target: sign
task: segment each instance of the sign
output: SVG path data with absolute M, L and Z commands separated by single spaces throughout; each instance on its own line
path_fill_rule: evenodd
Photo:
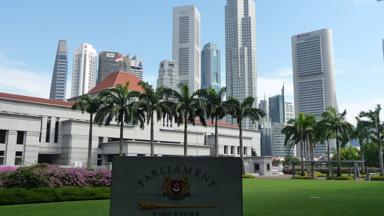
M 240 158 L 221 158 L 199 157 L 117 157 L 113 159 L 112 179 L 111 216 L 242 216 L 242 169 Z
M 106 53 L 106 57 L 113 58 L 115 57 L 115 54 L 113 53 Z

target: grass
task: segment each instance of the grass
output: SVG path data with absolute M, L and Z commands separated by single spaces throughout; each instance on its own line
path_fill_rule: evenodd
M 330 216 L 334 215 L 341 216 L 352 216 L 363 215 L 368 216 L 383 215 L 384 209 L 384 182 L 345 181 L 303 180 L 278 180 L 244 179 L 244 202 L 245 216 Z M 95 201 L 83 201 L 37 204 L 6 206 L 0 206 L 0 215 L 15 216 L 46 216 L 50 215 L 61 216 L 67 215 L 76 216 L 105 216 L 109 215 L 109 200 L 99 200 Z

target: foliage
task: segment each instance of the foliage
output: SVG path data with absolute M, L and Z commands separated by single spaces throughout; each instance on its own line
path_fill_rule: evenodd
M 384 181 L 384 176 L 374 176 L 370 177 L 370 180 L 373 181 Z
M 246 174 L 242 174 L 242 178 L 255 178 L 255 176 L 250 173 L 244 173 Z
M 379 157 L 377 153 L 379 150 L 377 144 L 371 143 L 366 143 L 364 147 L 364 154 L 365 164 L 368 166 L 379 166 Z
M 293 179 L 300 179 L 307 180 L 311 180 L 314 179 L 310 176 L 305 175 L 303 176 L 297 175 L 297 176 L 290 178 Z
M 294 156 L 290 155 L 289 155 L 285 157 L 283 163 L 284 166 L 289 166 L 292 164 L 290 163 L 297 162 L 295 163 L 300 162 L 300 159 Z
M 360 151 L 356 148 L 352 146 L 348 146 L 340 149 L 340 159 L 343 160 L 360 160 Z M 337 157 L 335 153 L 334 156 L 333 155 L 332 160 L 337 160 Z
M 110 198 L 110 187 L 70 187 L 50 188 L 44 187 L 46 188 L 36 188 L 30 189 L 22 188 L 0 189 L 0 205 L 8 205 L 28 203 L 58 202 L 59 201 L 84 200 L 106 199 Z
M 73 186 L 110 186 L 111 182 L 111 172 L 106 169 L 89 170 L 82 168 L 61 168 L 57 166 L 43 164 L 45 165 L 38 165 L 27 167 L 22 167 L 13 172 L 10 172 L 2 178 L 2 182 L 0 185 L 7 188 L 20 187 L 26 188 L 47 187 L 56 188 L 54 187 Z
M 329 176 L 331 177 L 327 177 L 327 180 L 352 180 L 354 179 L 350 176 L 333 176 L 335 177 Z

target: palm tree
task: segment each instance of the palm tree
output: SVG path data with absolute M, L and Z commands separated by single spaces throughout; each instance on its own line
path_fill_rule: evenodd
M 304 176 L 304 160 L 305 154 L 304 149 L 306 145 L 306 144 L 311 145 L 310 142 L 312 142 L 313 136 L 311 133 L 313 133 L 313 131 L 315 119 L 314 117 L 310 115 L 306 115 L 303 113 L 299 113 L 299 115 L 296 119 L 292 119 L 288 121 L 288 125 L 284 127 L 285 128 L 281 131 L 285 136 L 285 145 L 290 147 L 292 148 L 296 145 L 300 145 L 301 168 L 301 176 Z M 313 155 L 312 152 L 311 155 Z
M 228 110 L 228 114 L 229 114 L 235 119 L 236 119 L 238 127 L 239 127 L 239 135 L 240 157 L 242 161 L 243 159 L 243 138 L 242 134 L 243 126 L 243 120 L 248 119 L 252 121 L 253 123 L 262 119 L 265 115 L 264 111 L 260 110 L 262 109 L 254 108 L 253 106 L 255 99 L 252 97 L 246 97 L 243 102 L 241 102 L 235 98 L 231 98 L 226 101 L 226 106 Z M 244 169 L 244 165 L 242 162 L 243 168 L 243 172 L 245 171 Z
M 356 127 L 354 127 L 351 137 L 358 140 L 359 141 L 360 149 L 360 159 L 363 161 L 365 160 L 364 152 L 365 144 L 369 142 L 370 138 L 369 124 L 358 117 L 356 117 L 356 121 L 357 121 Z M 365 162 L 363 162 L 363 169 L 364 170 L 365 166 Z
M 376 110 L 370 110 L 367 112 L 361 112 L 359 115 L 360 118 L 366 118 L 365 123 L 367 126 L 369 131 L 373 132 L 373 137 L 378 145 L 379 150 L 378 154 L 379 154 L 380 174 L 380 176 L 384 176 L 383 152 L 382 147 L 382 135 L 383 127 L 384 127 L 380 119 L 381 106 L 377 105 L 375 109 Z
M 209 117 L 214 125 L 215 125 L 215 154 L 214 152 L 215 157 L 219 157 L 218 136 L 218 120 L 224 118 L 226 115 L 226 110 L 227 102 L 223 101 L 226 91 L 226 87 L 222 87 L 217 93 L 215 89 L 211 88 L 203 89 L 199 90 L 197 94 L 203 99 L 206 101 L 206 111 L 207 117 Z
M 197 91 L 191 94 L 187 85 L 182 85 L 180 89 L 180 93 L 173 90 L 173 95 L 175 99 L 175 107 L 173 108 L 173 112 L 175 116 L 176 121 L 178 125 L 184 124 L 184 156 L 187 156 L 187 133 L 188 123 L 195 124 L 195 117 L 199 117 L 200 122 L 206 127 L 205 116 L 205 112 L 206 106 L 205 101 L 201 99 L 197 96 Z
M 353 127 L 345 118 L 346 114 L 346 110 L 345 109 L 343 113 L 338 113 L 335 108 L 331 107 L 328 107 L 324 113 L 322 115 L 325 126 L 329 128 L 329 130 L 331 130 L 335 137 L 336 141 L 337 165 L 337 176 L 341 176 L 341 171 L 340 152 L 340 142 L 344 142 L 343 141 L 345 137 L 349 137 Z
M 320 121 L 316 123 L 315 131 L 316 141 L 320 142 L 318 143 L 322 143 L 326 142 L 327 144 L 327 155 L 328 171 L 327 175 L 330 176 L 332 171 L 331 160 L 330 151 L 331 153 L 330 144 L 330 139 L 336 138 L 335 137 L 332 130 L 328 127 L 326 121 L 323 119 L 320 120 Z
M 147 124 L 150 124 L 150 155 L 154 157 L 154 117 L 155 111 L 157 116 L 157 122 L 164 116 L 170 117 L 172 115 L 171 110 L 172 105 L 173 107 L 173 102 L 167 100 L 169 96 L 171 96 L 172 92 L 170 89 L 162 87 L 159 88 L 155 91 L 153 87 L 146 82 L 141 81 L 139 84 L 143 89 L 143 92 L 140 94 L 138 104 L 139 107 L 142 108 L 146 115 Z
M 77 110 L 81 110 L 82 113 L 86 112 L 90 114 L 89 125 L 89 129 L 88 148 L 87 168 L 90 169 L 92 168 L 92 142 L 93 122 L 93 116 L 100 108 L 102 103 L 99 97 L 91 97 L 88 95 L 84 95 L 82 96 L 81 96 L 79 101 L 75 102 L 72 107 L 72 109 Z
M 124 86 L 120 84 L 115 87 L 111 89 L 108 89 L 100 93 L 100 97 L 102 98 L 104 105 L 97 113 L 95 117 L 95 121 L 100 125 L 104 123 L 106 125 L 110 125 L 111 121 L 115 120 L 120 126 L 120 132 L 119 155 L 122 156 L 123 154 L 123 135 L 124 123 L 126 124 L 130 123 L 134 125 L 139 124 L 143 129 L 144 125 L 145 118 L 143 110 L 139 107 L 137 103 L 137 99 L 139 96 L 139 92 L 135 91 L 131 91 L 128 89 L 129 83 L 128 81 Z

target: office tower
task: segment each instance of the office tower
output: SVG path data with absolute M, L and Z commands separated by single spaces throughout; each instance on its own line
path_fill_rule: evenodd
M 259 109 L 263 110 L 265 113 L 265 117 L 269 118 L 269 107 L 268 100 L 265 99 L 265 96 L 263 100 L 260 100 L 259 105 Z
M 221 68 L 220 51 L 217 45 L 212 43 L 207 43 L 204 47 L 201 54 L 201 74 L 202 78 L 201 83 L 201 88 L 206 88 L 210 87 L 216 90 L 217 91 L 219 91 L 221 87 Z
M 66 40 L 59 40 L 59 43 L 57 49 L 52 77 L 50 92 L 50 99 L 63 100 L 65 99 L 67 79 L 68 62 L 67 57 L 67 47 Z
M 112 73 L 117 71 L 121 71 L 133 73 L 138 76 L 140 80 L 142 80 L 143 72 L 143 66 L 142 61 L 135 56 L 134 55 L 131 59 L 129 55 L 125 56 L 118 52 L 107 51 L 103 51 L 99 53 L 99 57 L 98 78 L 97 83 L 99 83 L 104 79 L 110 75 Z
M 198 90 L 201 86 L 201 72 L 200 49 L 200 14 L 197 8 L 193 4 L 188 6 L 181 6 L 173 8 L 173 59 L 176 63 L 176 67 L 179 74 L 180 80 L 180 85 L 188 85 L 191 92 Z
M 289 155 L 294 156 L 295 154 L 295 148 L 291 148 L 287 146 L 285 146 L 285 135 L 280 132 L 284 129 L 285 125 L 284 123 L 272 123 L 271 128 L 271 139 L 270 144 L 271 142 L 271 155 L 275 157 L 285 157 Z
M 96 85 L 97 71 L 97 51 L 93 48 L 91 44 L 84 43 L 80 47 L 75 50 L 73 59 L 72 82 L 71 97 L 76 97 L 85 94 L 90 90 Z
M 292 37 L 292 51 L 293 71 L 295 108 L 296 116 L 301 112 L 302 112 L 308 115 L 313 115 L 318 119 L 327 107 L 333 107 L 337 109 L 335 86 L 334 70 L 333 47 L 332 32 L 329 28 L 320 30 L 296 35 Z M 315 146 L 314 155 L 316 156 L 320 156 L 325 153 L 326 150 L 325 145 L 320 144 Z
M 281 91 L 281 95 L 277 95 L 269 98 L 269 113 L 271 120 L 271 122 L 278 123 L 283 123 L 285 122 L 285 118 L 284 91 L 284 85 Z
M 179 76 L 176 70 L 176 65 L 175 61 L 165 60 L 164 60 L 160 63 L 158 79 L 157 80 L 157 87 L 161 87 L 162 86 L 173 89 L 173 90 L 178 91 L 179 91 L 179 85 L 180 81 Z
M 225 21 L 226 65 L 226 76 L 227 96 L 236 98 L 242 101 L 249 96 L 253 97 L 257 100 L 256 84 L 257 80 L 256 67 L 256 28 L 255 5 L 254 0 L 227 0 L 227 4 L 225 7 Z M 252 125 L 250 121 L 246 121 L 244 126 L 247 128 L 252 128 Z M 258 106 L 255 102 L 254 107 Z
M 295 119 L 295 114 L 294 107 L 292 102 L 286 102 L 284 103 L 285 105 L 285 110 L 284 108 L 285 114 L 285 123 L 288 123 L 289 120 L 294 119 Z

